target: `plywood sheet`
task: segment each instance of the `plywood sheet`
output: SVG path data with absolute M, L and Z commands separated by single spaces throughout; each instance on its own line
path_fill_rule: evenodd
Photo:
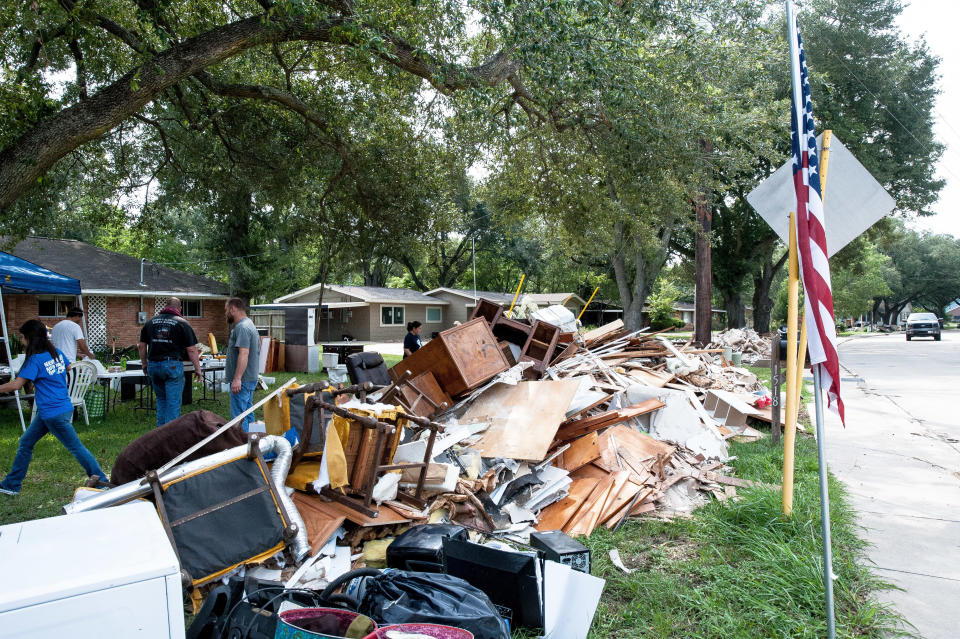
M 598 442 L 600 437 L 595 433 L 590 433 L 584 437 L 574 440 L 568 449 L 562 453 L 555 463 L 559 467 L 572 472 L 599 458 L 600 452 Z
M 639 463 L 655 457 L 659 454 L 669 456 L 676 450 L 674 446 L 658 440 L 644 433 L 624 425 L 617 425 L 603 432 L 600 436 L 599 444 L 601 451 L 611 446 L 610 437 L 615 437 L 617 449 L 627 449 Z M 599 464 L 602 468 L 605 465 Z
M 320 497 L 315 495 L 309 495 L 295 490 L 292 499 L 305 524 L 308 540 L 311 550 L 311 556 L 315 555 L 327 542 L 336 530 L 343 524 L 346 519 L 343 515 L 333 513 L 323 507 L 324 503 Z
M 540 461 L 545 458 L 570 403 L 580 384 L 576 379 L 520 382 L 516 385 L 499 384 L 482 394 L 467 411 L 460 423 L 474 423 L 483 422 L 491 424 L 475 447 L 486 457 L 497 457 L 521 460 Z
M 568 496 L 544 509 L 541 513 L 536 529 L 540 531 L 561 530 L 578 510 L 600 480 L 595 478 L 574 479 L 568 490 Z
M 593 463 L 590 463 L 574 472 L 570 473 L 570 477 L 573 479 L 589 478 L 598 479 L 604 479 L 609 473 Z
M 674 375 L 669 373 L 648 371 L 646 370 L 637 369 L 628 373 L 632 376 L 642 380 L 647 383 L 652 387 L 661 388 L 666 384 L 670 382 L 674 379 Z
M 597 484 L 585 500 L 583 505 L 563 528 L 563 532 L 573 537 L 579 535 L 589 535 L 592 529 L 589 525 L 595 511 L 598 515 L 607 499 L 615 481 L 615 475 L 610 474 Z

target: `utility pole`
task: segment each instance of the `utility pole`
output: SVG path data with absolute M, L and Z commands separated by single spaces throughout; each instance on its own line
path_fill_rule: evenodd
M 696 225 L 696 247 L 695 251 L 696 269 L 694 340 L 704 346 L 711 342 L 712 301 L 712 284 L 711 261 L 710 234 L 712 226 L 712 211 L 707 202 L 706 184 L 695 201 Z M 712 153 L 712 143 L 701 139 L 700 148 L 702 153 L 706 155 Z

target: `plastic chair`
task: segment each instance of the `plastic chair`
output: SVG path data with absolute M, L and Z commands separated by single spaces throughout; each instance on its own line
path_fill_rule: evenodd
M 85 420 L 85 424 L 89 426 L 89 419 L 84 395 L 97 378 L 97 368 L 92 362 L 86 361 L 79 361 L 71 370 L 69 393 L 72 405 L 76 408 L 82 408 Z

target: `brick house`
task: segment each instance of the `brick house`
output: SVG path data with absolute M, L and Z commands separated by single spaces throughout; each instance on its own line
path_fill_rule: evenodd
M 142 264 L 140 259 L 100 248 L 79 241 L 32 237 L 20 242 L 9 252 L 20 258 L 80 281 L 87 326 L 87 341 L 92 350 L 126 347 L 137 343 L 143 322 L 162 308 L 169 297 L 176 296 L 183 301 L 183 312 L 201 342 L 206 342 L 208 334 L 212 332 L 220 343 L 226 343 L 227 328 L 223 307 L 228 295 L 227 286 L 221 282 L 148 262 Z M 38 318 L 51 328 L 65 317 L 68 309 L 77 304 L 74 296 L 30 295 L 5 295 L 8 324 L 13 331 L 28 319 Z

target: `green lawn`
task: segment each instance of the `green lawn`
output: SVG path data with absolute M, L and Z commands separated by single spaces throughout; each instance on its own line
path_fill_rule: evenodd
M 794 514 L 789 520 L 782 517 L 780 492 L 772 489 L 738 489 L 741 500 L 725 503 L 713 502 L 696 511 L 690 519 L 668 523 L 650 520 L 632 520 L 614 535 L 602 528 L 588 540 L 594 557 L 594 573 L 608 580 L 590 638 L 665 637 L 731 638 L 792 637 L 813 639 L 826 636 L 821 558 L 820 525 L 816 451 L 813 439 L 801 436 L 797 440 Z M 864 562 L 864 542 L 859 539 L 851 509 L 841 484 L 831 480 L 831 510 L 838 637 L 885 637 L 899 627 L 900 619 L 876 601 L 874 592 L 887 586 L 869 573 Z M 738 476 L 774 484 L 781 482 L 782 450 L 765 439 L 755 443 L 731 444 Z M 617 547 L 626 565 L 638 571 L 626 576 L 608 560 L 608 551 Z

